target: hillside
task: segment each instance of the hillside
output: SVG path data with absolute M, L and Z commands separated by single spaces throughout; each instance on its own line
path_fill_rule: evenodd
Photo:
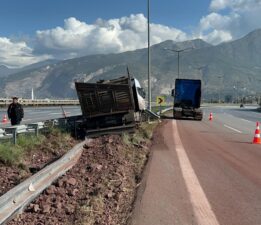
M 152 46 L 152 70 L 153 96 L 161 94 L 169 94 L 177 76 L 177 54 L 164 49 L 180 49 L 190 47 L 195 49 L 181 53 L 180 64 L 181 78 L 199 78 L 203 80 L 203 97 L 206 99 L 217 99 L 220 92 L 223 99 L 227 94 L 235 97 L 237 90 L 239 95 L 253 95 L 260 91 L 261 81 L 260 75 L 261 71 L 261 30 L 256 30 L 246 36 L 238 40 L 213 46 L 199 39 L 178 43 L 172 41 L 168 41 Z M 37 97 L 57 97 L 61 98 L 70 97 L 76 97 L 74 86 L 74 80 L 81 80 L 93 82 L 100 79 L 112 78 L 126 74 L 126 65 L 128 65 L 132 74 L 139 79 L 146 89 L 147 83 L 147 49 L 141 49 L 118 54 L 98 55 L 89 56 L 63 61 L 10 75 L 4 79 L 0 84 L 1 93 L 7 96 L 16 95 L 26 97 L 30 96 L 31 90 L 33 87 Z

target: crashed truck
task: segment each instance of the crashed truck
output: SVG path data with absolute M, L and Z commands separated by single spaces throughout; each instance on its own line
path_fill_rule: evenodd
M 76 82 L 75 85 L 81 108 L 83 116 L 80 127 L 82 133 L 84 130 L 85 135 L 89 135 L 97 133 L 112 133 L 117 131 L 121 132 L 125 129 L 134 128 L 136 121 L 140 121 L 142 112 L 145 110 L 145 93 L 139 82 L 136 78 L 132 78 L 128 75 L 120 78 L 109 80 L 101 80 L 95 83 Z
M 173 114 L 174 119 L 179 119 L 190 118 L 201 121 L 203 117 L 202 109 L 200 108 L 201 102 L 201 80 L 185 79 L 176 79 L 175 84 L 175 89 L 172 90 L 172 96 L 174 97 L 174 101 Z

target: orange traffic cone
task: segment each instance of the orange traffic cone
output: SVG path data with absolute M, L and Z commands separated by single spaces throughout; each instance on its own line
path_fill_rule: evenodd
M 256 124 L 256 126 L 255 135 L 253 140 L 253 144 L 261 144 L 260 132 L 259 123 L 258 121 Z
M 212 121 L 213 120 L 213 116 L 212 111 L 209 116 L 209 121 Z
M 7 115 L 5 114 L 2 120 L 2 123 L 7 123 L 8 122 Z

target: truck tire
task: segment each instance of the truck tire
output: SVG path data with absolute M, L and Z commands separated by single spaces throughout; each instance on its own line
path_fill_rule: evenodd
M 203 118 L 201 117 L 195 117 L 194 120 L 198 121 L 202 121 Z
M 201 114 L 197 115 L 195 115 L 194 118 L 194 120 L 201 121 L 202 121 L 203 117 L 203 115 Z

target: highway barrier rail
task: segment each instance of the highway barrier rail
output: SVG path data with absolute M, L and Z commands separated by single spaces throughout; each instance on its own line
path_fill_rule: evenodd
M 17 136 L 20 134 L 32 134 L 32 133 L 38 136 L 39 131 L 40 131 L 46 128 L 47 127 L 44 122 L 36 122 L 38 123 L 33 123 L 26 125 L 18 125 L 4 128 L 0 128 L 0 142 L 6 140 L 12 139 L 13 144 L 16 144 L 17 142 Z
M 87 140 L 77 145 L 62 157 L 60 159 L 49 165 L 14 188 L 9 191 L 0 197 L 0 224 L 4 224 L 13 218 L 17 214 L 21 213 L 28 204 L 29 204 L 57 179 L 63 175 L 76 164 L 82 153 L 83 148 L 84 144 L 91 140 Z
M 53 106 L 70 105 L 79 105 L 79 100 L 67 99 L 58 100 L 50 99 L 39 99 L 35 100 L 27 99 L 19 99 L 19 102 L 25 106 Z M 12 99 L 6 99 L 0 98 L 0 107 L 5 107 L 9 105 L 12 101 Z

